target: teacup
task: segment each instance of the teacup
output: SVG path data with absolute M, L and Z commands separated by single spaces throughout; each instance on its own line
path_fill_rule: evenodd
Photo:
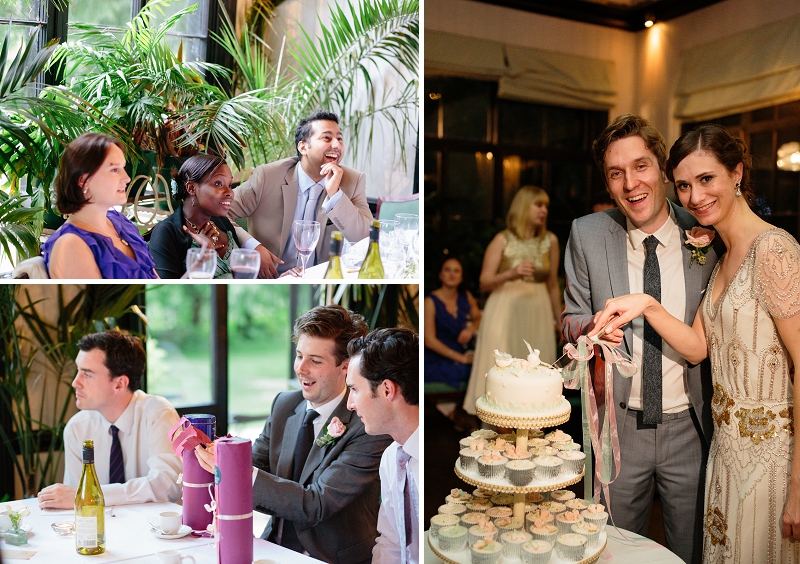
M 172 535 L 177 534 L 182 524 L 182 517 L 181 513 L 174 511 L 167 511 L 159 514 L 159 525 L 163 534 Z
M 12 523 L 9 514 L 9 510 L 0 511 L 0 533 L 4 533 L 8 531 L 12 527 Z
M 178 550 L 167 550 L 160 552 L 156 553 L 156 555 L 160 560 L 161 563 L 166 564 L 182 564 L 182 562 L 187 561 L 194 563 L 195 561 L 193 557 L 188 555 L 183 557 Z

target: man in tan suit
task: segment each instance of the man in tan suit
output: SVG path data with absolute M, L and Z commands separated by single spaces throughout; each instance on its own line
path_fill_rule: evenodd
M 365 195 L 365 174 L 340 165 L 345 149 L 337 114 L 319 110 L 301 121 L 294 134 L 298 156 L 256 167 L 249 179 L 234 190 L 234 199 L 228 216 L 233 220 L 242 217 L 248 217 L 248 232 L 274 255 L 283 261 L 278 267 L 278 272 L 283 273 L 297 265 L 297 252 L 291 234 L 293 220 L 312 219 L 321 223 L 321 233 L 316 249 L 316 257 L 309 260 L 308 266 L 326 260 L 331 231 L 340 230 L 348 241 L 355 242 L 367 237 L 372 216 Z

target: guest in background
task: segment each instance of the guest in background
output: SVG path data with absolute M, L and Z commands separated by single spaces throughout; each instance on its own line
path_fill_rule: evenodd
M 592 198 L 592 213 L 596 213 L 607 210 L 615 208 L 616 206 L 615 202 L 607 192 L 599 192 Z
M 430 294 L 425 300 L 425 333 L 424 378 L 425 382 L 442 382 L 457 389 L 465 388 L 471 370 L 474 353 L 467 348 L 480 325 L 481 312 L 475 299 L 468 290 L 463 289 L 463 266 L 459 258 L 451 257 L 444 261 L 439 273 L 441 286 Z
M 418 337 L 413 331 L 402 328 L 376 330 L 347 344 L 350 358 L 347 375 L 347 385 L 349 389 L 348 408 L 355 411 L 363 422 L 367 433 L 371 435 L 389 434 L 395 440 L 383 453 L 380 464 L 381 502 L 378 518 L 378 531 L 380 535 L 373 550 L 372 564 L 419 563 L 419 486 L 421 477 L 419 443 Z
M 150 279 L 157 278 L 154 262 L 139 231 L 127 218 L 111 207 L 125 204 L 127 200 L 126 188 L 130 178 L 126 172 L 124 146 L 115 138 L 95 133 L 86 133 L 71 142 L 64 152 L 55 182 L 56 204 L 60 213 L 69 215 L 66 221 L 41 247 L 50 278 L 95 279 Z
M 81 411 L 69 420 L 64 430 L 65 465 L 64 482 L 45 487 L 38 495 L 39 507 L 45 509 L 72 509 L 82 470 L 82 444 L 85 439 L 94 439 L 95 467 L 107 506 L 153 502 L 174 502 L 182 496 L 177 481 L 183 465 L 173 451 L 166 433 L 178 420 L 177 412 L 164 397 L 145 394 L 139 387 L 145 368 L 145 352 L 140 340 L 124 331 L 110 330 L 84 336 L 78 343 L 79 352 L 76 359 L 78 372 L 71 385 L 75 389 L 76 405 Z
M 347 408 L 348 390 L 345 382 L 349 361 L 347 346 L 350 340 L 367 334 L 367 325 L 362 317 L 336 305 L 315 307 L 296 320 L 292 338 L 296 343 L 297 355 L 293 366 L 301 389 L 277 395 L 263 430 L 253 446 L 252 463 L 257 470 L 253 486 L 254 509 L 273 516 L 261 537 L 297 552 L 307 552 L 314 558 L 335 564 L 365 564 L 371 561 L 372 548 L 378 535 L 377 527 L 380 489 L 378 473 L 381 455 L 391 441 L 388 436 L 371 436 L 366 433 L 363 422 Z M 204 449 L 199 446 L 194 449 L 202 466 L 210 472 L 214 473 L 214 444 Z M 314 440 L 326 441 L 321 445 Z
M 558 283 L 559 245 L 556 236 L 546 229 L 549 201 L 548 195 L 540 187 L 524 186 L 517 193 L 512 201 L 507 217 L 507 228 L 495 236 L 487 248 L 480 277 L 481 290 L 491 292 L 483 312 L 483 330 L 479 332 L 469 383 L 463 407 L 470 414 L 476 414 L 475 402 L 485 391 L 485 375 L 494 363 L 493 351 L 497 349 L 518 358 L 526 358 L 528 354 L 523 338 L 540 350 L 541 361 L 550 363 L 556 360 L 556 334 L 560 332 L 561 302 Z
M 232 250 L 240 247 L 257 250 L 261 255 L 261 267 L 259 278 L 276 278 L 277 272 L 274 263 L 278 259 L 240 227 L 231 223 L 226 216 L 233 198 L 231 171 L 222 158 L 214 155 L 201 154 L 188 158 L 178 172 L 172 171 L 176 189 L 175 198 L 183 203 L 172 215 L 154 227 L 149 244 L 159 275 L 163 278 L 182 278 L 186 271 L 186 254 L 189 248 L 206 246 L 215 249 L 218 255 L 217 266 L 214 277 L 219 279 L 232 278 L 229 260 Z

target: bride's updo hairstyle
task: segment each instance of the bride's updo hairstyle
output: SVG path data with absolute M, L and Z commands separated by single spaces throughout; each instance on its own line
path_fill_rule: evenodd
M 755 197 L 750 180 L 750 175 L 752 167 L 752 157 L 747 151 L 746 145 L 739 137 L 733 136 L 723 127 L 717 124 L 708 123 L 700 126 L 684 134 L 675 142 L 670 150 L 666 166 L 666 173 L 669 180 L 674 183 L 674 169 L 691 153 L 699 151 L 709 153 L 731 173 L 741 161 L 743 165 L 743 170 L 740 189 L 749 206 L 753 206 L 755 202 Z

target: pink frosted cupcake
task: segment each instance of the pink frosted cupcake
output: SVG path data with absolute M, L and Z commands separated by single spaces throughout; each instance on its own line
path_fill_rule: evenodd
M 556 517 L 556 524 L 561 535 L 567 534 L 572 532 L 571 526 L 583 521 L 583 518 L 577 510 L 571 510 L 558 514 Z
M 555 519 L 555 515 L 554 515 L 548 510 L 540 507 L 531 512 L 526 515 L 526 521 L 531 524 L 537 521 L 540 521 L 544 523 L 553 523 Z
M 487 489 L 481 488 L 476 488 L 472 493 L 474 499 L 490 499 L 495 492 Z
M 482 455 L 477 460 L 478 471 L 481 476 L 488 478 L 495 478 L 504 476 L 505 464 L 508 460 L 508 459 L 499 453 L 486 450 L 484 450 Z
M 559 429 L 557 429 L 545 435 L 544 438 L 550 441 L 553 446 L 556 446 L 556 443 L 565 443 L 572 442 L 572 437 Z
M 468 542 L 470 545 L 480 540 L 487 538 L 493 539 L 497 537 L 499 531 L 493 522 L 488 519 L 483 519 L 468 529 Z
M 511 460 L 526 460 L 531 459 L 532 455 L 530 451 L 526 448 L 519 447 L 511 443 L 507 443 L 504 451 L 504 455 Z
M 576 499 L 571 499 L 565 502 L 565 504 L 568 509 L 582 511 L 588 508 L 589 503 L 584 500 L 580 498 L 574 498 Z
M 534 539 L 547 541 L 553 545 L 558 535 L 558 527 L 551 522 L 545 522 L 541 520 L 535 520 L 528 528 Z
M 571 527 L 573 533 L 579 534 L 585 536 L 587 539 L 587 543 L 590 548 L 598 545 L 600 532 L 597 525 L 585 521 L 581 521 Z
M 488 450 L 497 452 L 501 453 L 501 454 L 505 452 L 506 446 L 510 444 L 513 446 L 513 443 L 509 443 L 505 439 L 498 437 L 494 441 L 490 441 L 488 445 L 486 446 L 484 450 Z
M 468 529 L 474 525 L 479 523 L 486 519 L 485 513 L 474 512 L 470 512 L 465 514 L 461 515 L 460 524 Z
M 518 530 L 511 531 L 505 532 L 500 535 L 500 540 L 503 547 L 503 555 L 508 558 L 512 559 L 521 557 L 522 545 L 532 539 L 532 535 L 526 532 Z
M 556 540 L 555 548 L 558 555 L 562 558 L 569 561 L 579 561 L 584 558 L 586 547 L 588 543 L 587 539 L 582 535 L 571 533 L 559 535 Z
M 584 509 L 581 513 L 585 521 L 596 524 L 598 527 L 600 532 L 603 532 L 607 523 L 608 518 L 608 514 L 605 510 L 603 504 L 593 504 Z
M 521 559 L 524 564 L 545 564 L 550 561 L 553 545 L 545 541 L 533 539 L 522 545 Z
M 472 500 L 473 496 L 467 492 L 458 488 L 453 488 L 450 493 L 445 499 L 446 503 L 465 504 Z
M 547 501 L 539 504 L 540 508 L 546 509 L 555 516 L 567 510 L 565 504 L 555 501 Z
M 479 540 L 470 545 L 471 559 L 472 564 L 494 564 L 499 562 L 503 548 L 501 543 L 491 538 Z
M 501 518 L 507 517 L 511 517 L 513 515 L 513 511 L 511 507 L 503 506 L 494 506 L 486 511 L 486 515 L 489 519 L 494 520 Z
M 550 492 L 549 496 L 550 500 L 564 503 L 568 501 L 576 498 L 576 494 L 568 490 L 555 490 Z
M 487 499 L 474 499 L 466 504 L 467 511 L 473 512 L 486 513 L 484 512 L 495 505 Z
M 432 538 L 438 538 L 438 532 L 441 528 L 450 526 L 459 525 L 459 517 L 451 514 L 437 514 L 431 518 L 429 533 Z
M 503 517 L 495 520 L 494 523 L 497 527 L 501 535 L 505 532 L 516 530 L 522 530 L 524 525 L 523 520 L 517 520 L 511 517 Z
M 489 443 L 484 439 L 482 439 L 475 437 L 470 436 L 460 439 L 459 444 L 461 448 L 470 448 L 474 445 L 478 450 L 482 450 Z

